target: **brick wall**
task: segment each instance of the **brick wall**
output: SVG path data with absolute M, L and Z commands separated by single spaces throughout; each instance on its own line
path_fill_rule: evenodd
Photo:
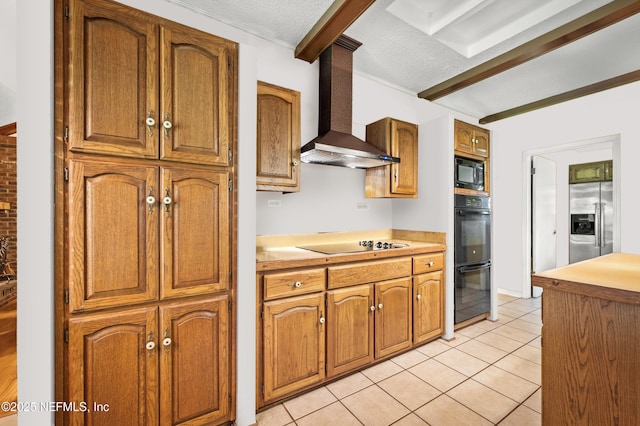
M 16 246 L 17 240 L 17 179 L 16 156 L 16 137 L 0 136 L 0 208 L 3 203 L 9 203 L 9 209 L 0 209 L 0 236 L 7 236 L 11 237 L 7 253 L 7 260 L 11 265 L 14 271 L 17 273 L 17 250 Z

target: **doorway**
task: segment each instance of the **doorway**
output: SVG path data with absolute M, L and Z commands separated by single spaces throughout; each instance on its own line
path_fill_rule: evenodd
M 569 234 L 568 191 L 568 165 L 570 164 L 608 159 L 612 159 L 614 164 L 613 182 L 614 190 L 614 206 L 616 213 L 614 220 L 614 252 L 620 251 L 620 215 L 618 206 L 620 205 L 620 135 L 612 135 L 603 137 L 532 150 L 523 152 L 523 201 L 525 216 L 523 223 L 523 239 L 524 243 L 522 258 L 523 265 L 522 290 L 522 298 L 537 296 L 531 285 L 531 277 L 532 271 L 541 272 L 546 269 L 568 265 L 568 238 Z M 534 178 L 529 169 L 534 159 L 541 157 L 553 161 L 557 164 L 556 189 L 556 196 L 555 243 L 554 247 L 537 247 L 537 242 L 542 246 L 550 242 L 549 235 L 544 236 L 536 241 L 533 234 L 553 232 L 552 228 L 547 226 L 546 230 L 538 230 L 535 226 L 533 195 Z M 550 259 L 543 260 L 535 253 L 555 249 L 555 266 Z

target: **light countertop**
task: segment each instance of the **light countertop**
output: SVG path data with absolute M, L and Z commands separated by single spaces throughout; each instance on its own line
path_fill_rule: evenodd
M 365 260 L 369 260 L 446 251 L 444 233 L 436 233 L 394 230 L 346 233 L 330 233 L 278 236 L 261 236 L 257 238 L 256 257 L 256 271 L 263 271 L 286 268 L 323 265 Z M 408 245 L 404 247 L 384 250 L 376 250 L 352 253 L 326 254 L 299 248 L 297 246 L 313 244 L 350 242 L 369 239 L 380 240 L 389 240 Z
M 543 288 L 564 291 L 626 303 L 640 304 L 640 254 L 613 253 L 537 274 L 532 276 L 532 284 Z

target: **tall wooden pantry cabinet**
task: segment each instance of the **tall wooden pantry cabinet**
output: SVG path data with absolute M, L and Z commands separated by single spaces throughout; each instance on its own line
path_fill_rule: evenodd
M 55 124 L 56 182 L 56 400 L 75 403 L 76 410 L 62 410 L 56 419 L 59 424 L 125 424 L 129 425 L 224 424 L 235 419 L 235 292 L 236 196 L 237 44 L 108 0 L 56 0 L 55 60 L 56 120 Z

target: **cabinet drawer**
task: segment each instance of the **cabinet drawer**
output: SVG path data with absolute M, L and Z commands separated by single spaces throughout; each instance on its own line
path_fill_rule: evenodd
M 325 284 L 325 268 L 319 269 L 310 269 L 268 274 L 264 274 L 264 299 L 267 300 L 284 297 L 295 296 L 324 290 Z
M 444 263 L 444 253 L 435 253 L 431 254 L 413 257 L 413 274 L 418 274 L 433 271 L 439 270 L 443 269 Z
M 331 267 L 328 268 L 328 288 L 337 288 L 360 284 L 376 282 L 395 278 L 411 276 L 411 258 L 403 258 L 399 259 L 383 260 Z

